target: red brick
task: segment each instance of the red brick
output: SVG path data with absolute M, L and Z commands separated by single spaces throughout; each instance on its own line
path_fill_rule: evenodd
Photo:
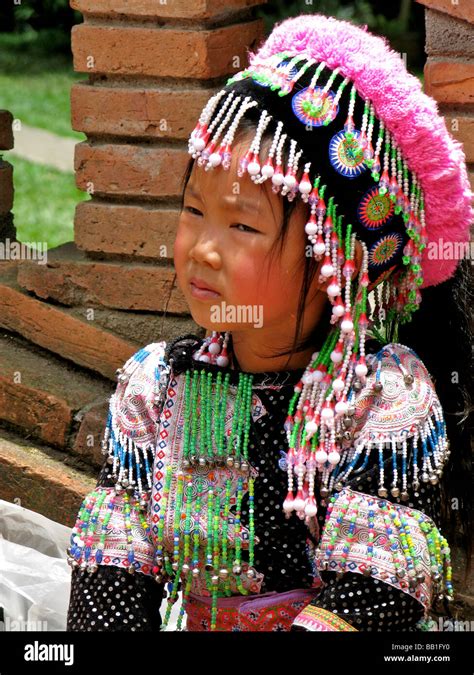
M 247 64 L 247 48 L 254 46 L 263 36 L 263 25 L 261 20 L 237 24 L 212 30 L 192 30 L 164 28 L 151 28 L 79 24 L 72 28 L 72 49 L 74 57 L 74 67 L 76 71 L 88 73 L 103 74 L 205 79 L 213 78 L 235 73 Z
M 243 9 L 265 4 L 267 0 L 167 0 L 163 3 L 158 0 L 134 0 L 133 2 L 122 0 L 70 0 L 71 7 L 78 10 L 84 14 L 90 14 L 102 16 L 107 15 L 113 17 L 153 17 L 193 19 L 204 19 L 221 17 Z
M 151 198 L 150 197 L 180 196 L 182 192 L 182 181 L 190 156 L 185 148 L 144 146 L 125 144 L 120 145 L 108 144 L 93 145 L 83 142 L 75 146 L 75 159 L 76 183 L 79 188 L 97 195 L 103 194 Z
M 474 24 L 474 5 L 471 0 L 415 0 L 420 4 L 431 9 L 446 13 L 452 16 Z
M 469 58 L 474 55 L 474 25 L 467 22 L 444 13 L 428 9 L 425 11 L 426 31 L 425 51 L 430 55 L 441 55 L 444 57 L 450 55 L 465 57 Z
M 12 129 L 13 115 L 8 111 L 4 110 L 0 110 L 0 150 L 9 150 L 13 148 L 14 144 L 13 130 Z
M 71 527 L 73 526 L 81 503 L 87 493 L 95 487 L 97 479 L 86 475 L 78 470 L 64 464 L 62 453 L 51 449 L 47 451 L 10 434 L 2 434 L 3 438 L 0 437 L 0 494 L 3 500 L 19 503 L 23 507 L 41 514 L 55 521 Z
M 425 80 L 425 90 L 428 95 L 432 96 L 440 103 L 465 104 L 474 102 L 474 63 L 470 63 L 459 61 L 436 61 L 429 58 L 425 66 L 424 72 Z
M 215 91 L 211 89 L 154 89 L 115 87 L 99 87 L 80 83 L 73 85 L 71 92 L 72 127 L 89 135 L 98 135 L 102 134 L 151 138 L 172 138 L 187 139 L 193 129 L 204 106 Z
M 464 151 L 466 155 L 466 162 L 474 162 L 474 116 L 460 115 L 453 113 L 445 114 L 445 118 L 448 130 L 451 132 L 456 139 L 463 143 Z
M 170 341 L 178 335 L 189 333 L 200 334 L 201 329 L 197 326 L 190 316 L 163 315 L 156 312 L 127 312 L 105 308 L 94 308 L 94 322 L 96 326 L 121 338 L 128 342 L 133 343 L 137 350 L 145 345 L 161 340 Z M 79 307 L 64 310 L 70 315 L 82 321 L 85 313 L 84 308 Z
M 0 355 L 2 366 L 0 378 L 0 419 L 21 429 L 29 435 L 51 445 L 65 449 L 68 443 L 69 432 L 72 425 L 74 412 L 93 403 L 110 392 L 111 385 L 100 379 L 83 372 L 59 359 L 38 352 L 37 348 L 30 349 L 16 338 L 9 335 L 5 337 L 0 336 Z
M 126 341 L 93 325 L 92 321 L 82 320 L 71 316 L 59 308 L 40 301 L 22 292 L 13 276 L 15 268 L 5 269 L 2 264 L 0 268 L 0 326 L 8 330 L 19 334 L 28 340 L 79 365 L 99 373 L 115 381 L 116 371 L 137 349 L 130 341 Z M 30 263 L 31 267 L 36 267 L 40 278 L 48 268 Z M 88 308 L 85 302 L 84 310 Z
M 13 188 L 13 168 L 10 163 L 0 160 L 0 214 L 4 214 L 12 210 L 13 206 L 14 189 Z
M 104 461 L 104 457 L 102 453 L 102 441 L 106 424 L 109 405 L 109 401 L 106 400 L 101 403 L 93 406 L 82 415 L 80 419 L 80 427 L 74 443 L 72 452 L 91 464 L 96 467 L 101 467 Z
M 161 260 L 172 259 L 174 242 L 180 211 L 176 209 L 158 208 L 108 203 L 98 203 L 92 200 L 82 202 L 76 207 L 75 222 L 75 242 L 79 249 L 90 252 L 110 254 L 124 254 L 133 255 L 137 258 L 155 258 Z
M 174 281 L 175 274 L 173 266 L 141 265 L 107 262 L 95 262 L 68 254 L 59 249 L 46 265 L 39 265 L 26 261 L 19 263 L 18 282 L 22 288 L 32 292 L 40 298 L 54 300 L 68 306 L 84 306 L 90 308 L 100 306 L 118 309 L 164 312 L 166 306 L 169 313 L 188 314 L 188 308 L 184 297 Z

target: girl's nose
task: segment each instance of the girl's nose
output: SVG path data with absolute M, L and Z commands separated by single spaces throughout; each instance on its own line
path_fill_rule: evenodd
M 219 269 L 221 265 L 222 260 L 215 240 L 208 238 L 201 238 L 191 247 L 189 256 L 196 262 L 201 265 L 207 265 L 215 269 Z

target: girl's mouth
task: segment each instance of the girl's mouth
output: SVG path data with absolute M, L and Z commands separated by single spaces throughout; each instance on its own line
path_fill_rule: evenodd
M 189 284 L 191 294 L 194 298 L 203 300 L 210 299 L 214 299 L 220 297 L 220 293 L 205 287 L 202 287 L 196 283 L 195 284 L 192 280 Z

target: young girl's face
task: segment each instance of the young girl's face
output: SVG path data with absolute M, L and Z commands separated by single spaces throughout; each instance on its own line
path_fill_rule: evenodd
M 210 330 L 232 331 L 234 342 L 243 336 L 257 338 L 261 345 L 281 347 L 292 343 L 303 274 L 305 247 L 308 243 L 304 228 L 308 215 L 308 207 L 301 203 L 294 209 L 282 253 L 278 248 L 274 255 L 268 255 L 278 235 L 283 216 L 282 197 L 271 190 L 271 181 L 257 186 L 246 173 L 239 179 L 237 172 L 239 159 L 248 150 L 248 143 L 244 140 L 234 146 L 231 168 L 227 171 L 219 168 L 206 171 L 195 163 L 184 196 L 184 202 L 174 247 L 174 259 L 178 282 L 196 323 Z M 308 294 L 304 323 L 304 334 L 312 328 L 319 317 L 327 298 L 320 288 L 317 274 Z M 197 285 L 213 289 L 216 293 L 206 293 L 195 288 L 193 278 Z M 244 312 L 244 307 L 252 307 L 251 311 Z M 221 312 L 216 312 L 216 306 L 221 307 Z

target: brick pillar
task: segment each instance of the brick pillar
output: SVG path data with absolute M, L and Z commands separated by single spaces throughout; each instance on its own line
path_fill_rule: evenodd
M 13 224 L 13 217 L 11 212 L 13 205 L 13 168 L 10 163 L 1 159 L 1 152 L 13 149 L 13 134 L 12 129 L 13 115 L 8 111 L 4 110 L 0 110 L 0 242 L 5 242 L 6 239 L 15 240 L 16 234 Z
M 425 15 L 426 23 L 426 51 L 428 56 L 425 68 L 425 92 L 438 101 L 440 109 L 453 136 L 463 143 L 472 187 L 474 192 L 474 3 L 470 0 L 416 0 L 426 7 Z
M 88 75 L 88 79 L 72 88 L 72 127 L 87 134 L 88 140 L 76 146 L 75 165 L 77 186 L 93 195 L 92 199 L 78 205 L 75 220 L 75 247 L 60 247 L 54 266 L 41 270 L 22 265 L 18 279 L 21 286 L 43 298 L 50 298 L 69 306 L 98 306 L 113 310 L 153 312 L 153 332 L 145 335 L 129 327 L 130 338 L 138 344 L 157 338 L 168 338 L 183 330 L 197 329 L 188 319 L 177 320 L 173 315 L 187 315 L 187 308 L 180 290 L 174 285 L 173 248 L 182 178 L 188 159 L 186 139 L 205 101 L 226 78 L 246 65 L 246 50 L 263 37 L 262 21 L 254 18 L 254 5 L 262 4 L 260 0 L 134 0 L 130 2 L 95 0 L 72 0 L 71 5 L 83 13 L 85 22 L 72 28 L 72 45 L 75 70 Z M 171 317 L 157 322 L 166 307 Z
M 88 140 L 76 146 L 75 165 L 77 185 L 91 194 L 91 199 L 77 205 L 74 241 L 49 251 L 47 265 L 24 259 L 0 267 L 0 499 L 21 499 L 24 506 L 70 524 L 84 494 L 94 482 L 102 459 L 100 448 L 109 397 L 116 385 L 115 371 L 142 345 L 191 331 L 205 334 L 192 320 L 182 294 L 174 283 L 173 250 L 183 172 L 188 160 L 187 138 L 205 102 L 230 75 L 246 66 L 246 51 L 263 37 L 263 24 L 255 18 L 255 8 L 267 0 L 71 0 L 71 6 L 83 13 L 84 22 L 71 31 L 75 70 L 88 77 L 72 87 L 72 127 L 85 133 Z M 11 209 L 11 166 L 0 162 L 0 242 L 4 215 Z M 0 115 L 0 149 L 11 146 L 11 118 Z M 30 439 L 25 451 L 24 438 Z

